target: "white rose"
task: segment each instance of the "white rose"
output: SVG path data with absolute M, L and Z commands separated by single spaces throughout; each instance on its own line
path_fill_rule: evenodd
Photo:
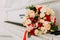
M 44 20 L 42 19 L 39 20 L 41 21 L 39 22 L 44 23 Z
M 41 27 L 41 31 L 42 29 L 43 33 L 46 33 L 48 31 L 44 28 L 46 27 Z
M 43 31 L 40 30 L 38 36 L 39 36 L 43 35 Z
M 42 18 L 45 19 L 46 19 L 46 17 Z
M 45 21 L 43 24 L 43 25 L 46 30 L 50 30 L 51 26 L 50 23 L 52 22 Z
M 51 22 L 55 22 L 54 21 L 55 16 L 51 16 Z
M 35 31 L 35 35 L 38 35 L 38 31 L 39 32 L 37 28 Z
M 51 22 L 45 21 L 43 24 L 43 26 L 45 26 Z
M 46 7 L 47 12 L 45 13 L 48 15 L 52 14 L 50 15 L 55 16 L 55 12 L 50 8 Z
M 55 12 L 51 9 L 51 15 L 54 16 L 55 16 Z
M 45 13 L 48 15 L 50 15 L 50 13 Z
M 34 28 L 30 25 L 30 26 L 27 25 L 27 29 L 29 33 L 30 31 L 31 30 Z
M 26 22 L 27 24 L 31 24 L 31 20 L 29 19 L 27 19 Z
M 40 36 L 43 34 L 43 31 L 36 29 L 35 31 L 35 35 Z
M 46 8 L 44 7 L 39 11 L 44 12 L 46 12 Z
M 31 20 L 30 19 L 26 19 L 23 23 L 24 26 L 28 26 L 26 25 L 31 24 Z
M 40 13 L 40 17 L 42 18 L 46 15 L 44 13 Z
M 46 30 L 50 30 L 51 26 L 50 24 L 47 24 L 44 26 Z
M 27 12 L 30 17 L 35 17 L 35 12 L 32 10 L 30 10 Z
M 44 31 L 46 29 L 43 27 L 41 27 L 41 30 Z
M 36 27 L 38 27 L 38 23 L 36 23 Z

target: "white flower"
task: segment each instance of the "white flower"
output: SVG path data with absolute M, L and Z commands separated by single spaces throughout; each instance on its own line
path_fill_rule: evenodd
M 43 24 L 43 25 L 46 30 L 50 30 L 51 26 L 50 23 L 52 22 L 45 21 Z
M 28 26 L 26 25 L 31 24 L 31 20 L 29 19 L 25 19 L 25 21 L 23 23 L 24 26 Z
M 27 19 L 26 22 L 27 24 L 31 24 L 31 20 L 29 19 Z
M 46 8 L 44 7 L 39 11 L 44 12 L 46 12 Z
M 44 28 L 46 27 L 41 27 L 41 29 L 45 35 L 45 33 L 48 31 Z
M 51 13 L 50 14 L 47 10 L 46 14 L 48 15 L 52 14 Z
M 46 7 L 47 12 L 45 13 L 48 15 L 50 15 L 55 16 L 55 12 L 50 8 Z
M 50 24 L 50 22 L 46 21 L 44 21 L 43 26 L 47 26 L 45 25 Z
M 39 22 L 44 23 L 44 20 L 42 19 L 39 20 L 41 21 Z
M 35 30 L 35 35 L 38 35 L 38 29 Z
M 40 13 L 40 17 L 42 18 L 46 15 L 43 13 L 44 12 Z
M 29 31 L 33 29 L 32 25 L 28 26 L 27 24 L 26 28 L 27 27 L 28 32 L 31 32 Z
M 47 30 L 44 30 L 44 34 L 48 33 L 47 32 Z
M 51 16 L 51 22 L 55 23 L 54 22 L 54 20 L 55 16 Z
M 35 17 L 35 12 L 33 10 L 29 10 L 28 13 L 29 16 L 31 17 Z
M 55 16 L 55 12 L 51 9 L 51 15 L 54 16 Z
M 38 33 L 38 37 L 39 36 L 43 35 L 44 32 L 40 30 Z
M 46 30 L 50 30 L 51 26 L 52 25 L 48 24 L 44 26 Z
M 43 27 L 41 27 L 41 30 L 44 31 L 46 29 Z
M 38 27 L 38 23 L 36 23 L 36 27 Z
M 35 31 L 35 35 L 40 36 L 44 33 L 43 31 L 36 29 Z
M 46 17 L 42 18 L 45 19 L 46 19 Z

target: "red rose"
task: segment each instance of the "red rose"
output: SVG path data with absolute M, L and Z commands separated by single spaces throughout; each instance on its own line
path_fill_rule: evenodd
M 33 20 L 35 22 L 38 20 Z
M 32 27 L 35 27 L 35 24 L 32 24 Z
M 38 27 L 42 27 L 42 23 L 38 23 Z
M 28 24 L 28 26 L 31 26 L 31 24 Z
M 35 27 L 35 24 L 28 24 L 28 27 L 33 26 L 31 27 Z
M 30 35 L 35 35 L 34 31 L 35 33 L 35 29 L 31 29 L 33 30 L 30 30 Z
M 37 21 L 35 18 L 32 22 L 36 23 Z
M 40 6 L 37 10 L 39 13 L 42 8 L 43 7 L 41 7 Z
M 46 16 L 46 21 L 51 21 L 51 19 L 50 15 L 47 15 L 46 13 L 45 18 Z
M 56 25 L 56 18 L 54 18 L 54 25 Z
M 32 17 L 28 19 L 30 19 L 32 22 L 33 18 L 34 17 Z

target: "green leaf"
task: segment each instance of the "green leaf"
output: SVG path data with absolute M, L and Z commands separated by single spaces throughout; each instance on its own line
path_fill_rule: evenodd
M 13 24 L 19 26 L 27 28 L 25 27 L 27 26 L 25 26 L 21 23 L 10 21 L 4 21 L 7 23 Z
M 38 15 L 37 17 L 36 15 L 34 19 L 38 20 Z
M 32 37 L 31 36 L 29 31 L 28 34 L 28 38 Z
M 36 12 L 36 7 L 32 5 L 33 6 L 26 7 L 26 9 L 28 9 L 32 10 Z
M 57 31 L 58 30 L 58 26 L 57 25 L 53 26 L 55 25 L 51 25 L 51 30 Z

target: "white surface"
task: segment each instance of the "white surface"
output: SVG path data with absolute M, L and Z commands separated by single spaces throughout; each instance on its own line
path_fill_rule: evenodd
M 26 11 L 28 11 L 26 9 L 22 9 L 22 10 L 10 11 L 7 13 L 7 20 L 10 21 L 8 20 L 12 21 L 22 23 L 23 21 L 26 17 L 24 16 L 18 16 L 21 15 L 26 15 Z M 21 18 L 22 17 L 24 18 Z
M 5 28 L 7 26 L 5 25 L 0 23 L 0 40 L 18 40 L 17 36 L 9 31 Z
M 7 8 L 7 10 L 17 10 L 22 8 L 26 8 L 24 7 L 34 4 L 38 4 L 39 3 L 40 4 L 45 2 L 56 1 L 54 0 L 6 0 L 6 3 L 5 8 Z

